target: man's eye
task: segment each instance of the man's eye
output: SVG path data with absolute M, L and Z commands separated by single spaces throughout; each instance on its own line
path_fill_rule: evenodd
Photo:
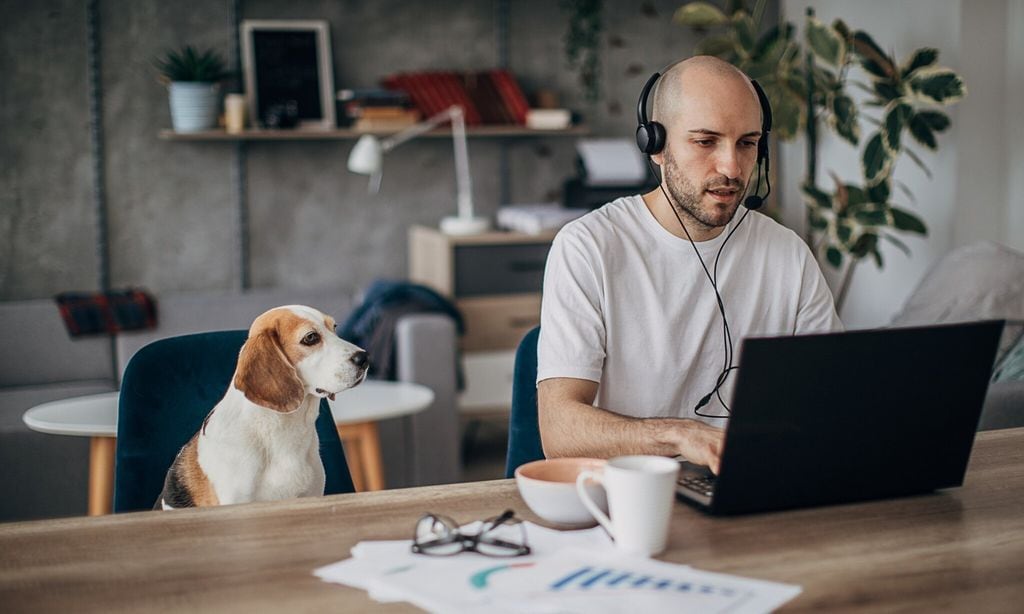
M 320 342 L 320 335 L 316 332 L 309 332 L 302 340 L 301 342 L 303 345 L 310 346 L 314 345 Z
M 758 146 L 756 141 L 742 141 L 741 144 L 745 147 L 750 148 Z
M 714 141 L 710 139 L 701 139 L 703 140 L 699 140 L 695 141 L 696 144 L 702 147 L 708 147 L 713 145 Z

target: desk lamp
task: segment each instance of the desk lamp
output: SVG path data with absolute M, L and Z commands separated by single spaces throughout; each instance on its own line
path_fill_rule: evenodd
M 376 193 L 380 188 L 383 155 L 403 143 L 418 137 L 450 119 L 452 126 L 457 189 L 457 215 L 443 218 L 440 224 L 440 231 L 452 235 L 467 235 L 485 232 L 489 227 L 488 218 L 474 217 L 471 179 L 469 169 L 464 114 L 462 106 L 455 105 L 382 141 L 373 135 L 362 135 L 351 151 L 347 165 L 349 171 L 370 176 L 370 193 Z

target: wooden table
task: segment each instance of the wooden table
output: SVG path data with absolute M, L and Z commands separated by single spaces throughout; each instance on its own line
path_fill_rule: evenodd
M 34 611 L 268 611 L 395 612 L 413 609 L 409 604 L 376 604 L 361 590 L 321 582 L 310 574 L 314 568 L 348 557 L 351 546 L 362 540 L 408 538 L 415 520 L 426 510 L 448 514 L 462 521 L 485 517 L 508 507 L 536 522 L 520 498 L 512 480 L 493 481 L 171 512 L 150 512 L 0 525 L 0 608 L 5 612 Z M 964 487 L 913 498 L 728 518 L 712 518 L 680 503 L 674 508 L 669 549 L 659 558 L 708 570 L 802 585 L 803 593 L 782 608 L 787 611 L 829 612 L 847 610 L 906 611 L 1020 612 L 1024 599 L 1024 428 L 979 434 Z
M 409 415 L 423 410 L 433 402 L 434 394 L 429 388 L 415 383 L 369 380 L 354 388 L 340 393 L 334 401 L 328 401 L 340 435 L 345 444 L 346 459 L 357 491 L 382 490 L 384 486 L 384 472 L 380 449 L 377 424 L 381 420 Z M 43 403 L 26 411 L 22 419 L 28 427 L 36 431 L 53 434 L 90 437 L 90 458 L 88 494 L 88 515 L 93 516 L 109 514 L 112 508 L 119 392 L 110 392 Z

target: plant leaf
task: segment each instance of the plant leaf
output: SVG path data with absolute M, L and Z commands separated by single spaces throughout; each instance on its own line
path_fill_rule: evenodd
M 834 268 L 838 269 L 841 267 L 843 258 L 841 252 L 836 248 L 832 246 L 829 246 L 826 251 L 826 256 L 827 260 Z
M 932 65 L 937 61 L 939 53 L 938 49 L 925 47 L 916 50 L 904 65 L 901 71 L 901 77 L 906 78 L 912 74 L 917 69 Z
M 842 220 L 837 223 L 836 232 L 836 236 L 843 247 L 849 250 L 852 246 L 851 240 L 853 237 L 853 227 L 848 221 Z
M 948 116 L 943 112 L 931 110 L 925 110 L 917 113 L 916 117 L 923 121 L 933 132 L 942 132 L 949 128 L 951 122 Z
M 885 104 L 902 97 L 902 93 L 897 87 L 886 81 L 876 81 L 874 84 L 874 90 L 875 92 Z
M 853 48 L 861 58 L 861 63 L 865 70 L 874 76 L 894 80 L 897 75 L 895 67 L 892 61 L 866 32 L 859 30 L 853 33 L 852 40 Z
M 913 110 L 911 106 L 899 99 L 889 106 L 887 113 L 883 122 L 883 142 L 890 153 L 894 154 L 900 150 L 900 140 L 901 134 L 908 121 L 913 116 Z
M 878 132 L 869 140 L 865 148 L 862 158 L 864 175 L 870 186 L 887 176 L 892 163 L 891 158 L 883 142 L 882 134 Z
M 909 247 L 904 243 L 896 237 L 887 233 L 880 235 L 885 239 L 892 243 L 905 254 L 908 258 L 911 254 Z
M 862 258 L 872 251 L 876 249 L 878 241 L 876 232 L 865 232 L 860 235 L 855 243 L 850 249 L 851 254 L 858 258 Z
M 851 34 L 848 26 L 842 20 L 837 18 L 833 21 L 832 26 L 833 29 L 844 41 L 849 39 Z
M 911 88 L 920 100 L 929 103 L 944 105 L 948 105 L 958 101 L 966 95 L 966 89 L 960 76 L 949 68 L 927 68 L 919 70 L 910 78 L 909 83 Z
M 815 186 L 807 184 L 804 184 L 801 188 L 808 206 L 831 210 L 833 207 L 832 197 Z
M 937 149 L 937 142 L 933 131 L 926 121 L 917 114 L 912 117 L 909 123 L 909 130 L 914 139 L 922 145 L 934 151 Z
M 771 101 L 773 121 L 772 135 L 784 140 L 793 139 L 798 133 L 803 121 L 804 101 L 798 92 L 785 88 L 770 88 L 765 86 L 766 93 Z
M 903 152 L 907 154 L 910 159 L 915 162 L 915 163 L 926 175 L 930 179 L 932 178 L 932 174 L 930 170 L 916 153 L 909 149 L 904 149 Z
M 708 36 L 703 39 L 694 47 L 694 55 L 706 55 L 721 56 L 731 52 L 735 52 L 736 50 L 734 41 L 732 37 L 726 34 Z
M 866 198 L 869 202 L 876 203 L 887 203 L 891 195 L 891 181 L 881 181 L 867 188 Z
M 876 264 L 879 269 L 883 268 L 883 260 L 880 252 L 876 244 L 870 251 L 874 259 Z
M 868 208 L 857 211 L 854 215 L 854 219 L 865 226 L 875 227 L 878 226 L 887 226 L 889 222 L 888 208 L 884 206 L 874 208 Z
M 728 17 L 717 7 L 707 2 L 697 1 L 684 5 L 675 11 L 673 17 L 673 21 L 681 24 L 700 29 L 723 25 L 729 21 Z
M 810 223 L 812 228 L 820 230 L 823 230 L 827 228 L 828 224 L 827 220 L 823 216 L 819 214 L 817 209 L 810 209 Z
M 857 108 L 852 99 L 844 93 L 840 92 L 829 98 L 831 113 L 829 117 L 830 126 L 843 138 L 854 146 L 858 145 L 860 135 Z
M 927 235 L 927 228 L 921 219 L 915 215 L 907 211 L 893 207 L 891 208 L 892 220 L 892 224 L 896 229 L 904 231 Z
M 732 19 L 736 41 L 740 49 L 749 57 L 756 47 L 756 27 L 751 16 L 742 10 L 734 15 Z
M 869 199 L 865 190 L 858 186 L 846 183 L 844 187 L 847 194 L 847 206 L 856 208 L 869 202 Z
M 813 17 L 808 17 L 806 31 L 806 38 L 809 48 L 822 60 L 832 66 L 839 67 L 845 55 L 845 41 L 835 30 Z

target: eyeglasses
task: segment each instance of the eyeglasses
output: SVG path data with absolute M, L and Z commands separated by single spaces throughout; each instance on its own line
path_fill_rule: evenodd
M 473 534 L 462 533 L 454 520 L 446 516 L 428 513 L 422 516 L 417 523 L 411 548 L 414 553 L 435 556 L 448 556 L 468 551 L 494 557 L 511 557 L 529 554 L 531 550 L 527 543 L 525 526 L 520 519 L 514 517 L 514 510 L 507 510 L 501 515 L 484 520 L 480 530 Z M 501 537 L 497 535 L 499 527 L 505 527 Z

